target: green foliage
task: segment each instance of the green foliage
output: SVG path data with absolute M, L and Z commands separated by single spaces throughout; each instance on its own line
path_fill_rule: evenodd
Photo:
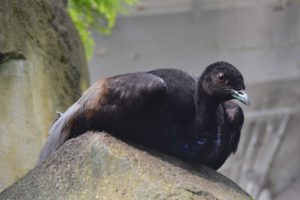
M 116 18 L 119 13 L 126 14 L 128 10 L 128 7 L 133 5 L 138 0 L 69 0 L 68 9 L 69 14 L 77 29 L 84 44 L 86 52 L 87 57 L 91 58 L 94 48 L 94 40 L 91 34 L 91 29 L 96 29 L 105 35 L 109 35 L 116 22 Z

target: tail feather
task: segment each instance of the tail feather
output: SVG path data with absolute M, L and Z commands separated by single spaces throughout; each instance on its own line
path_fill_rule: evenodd
M 44 146 L 43 147 L 41 152 L 39 156 L 38 162 L 37 164 L 39 165 L 46 160 L 46 159 L 50 154 L 61 146 L 65 141 L 71 137 L 71 133 L 72 127 L 76 119 L 80 112 L 80 104 L 77 102 L 71 106 L 66 112 L 61 114 L 59 118 L 55 121 L 49 132 L 49 135 L 47 140 Z

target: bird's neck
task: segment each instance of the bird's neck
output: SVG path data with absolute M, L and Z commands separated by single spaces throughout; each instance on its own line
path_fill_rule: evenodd
M 196 130 L 197 133 L 205 133 L 210 134 L 215 132 L 217 128 L 217 110 L 220 103 L 213 98 L 208 94 L 205 91 L 202 87 L 198 85 L 197 91 L 196 94 L 196 114 L 195 118 Z

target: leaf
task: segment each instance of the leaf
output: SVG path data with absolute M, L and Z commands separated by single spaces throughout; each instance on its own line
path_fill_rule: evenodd
M 128 8 L 134 5 L 138 0 L 70 0 L 68 6 L 68 11 L 71 18 L 75 26 L 78 31 L 85 48 L 86 55 L 89 60 L 92 57 L 94 49 L 95 42 L 92 36 L 91 30 L 94 29 L 99 31 L 103 34 L 107 35 L 111 34 L 111 32 L 116 23 L 116 18 L 119 13 L 126 14 L 128 13 Z

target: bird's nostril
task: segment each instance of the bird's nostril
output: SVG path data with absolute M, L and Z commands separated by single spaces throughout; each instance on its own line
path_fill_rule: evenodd
M 243 95 L 243 92 L 238 91 L 238 94 Z

